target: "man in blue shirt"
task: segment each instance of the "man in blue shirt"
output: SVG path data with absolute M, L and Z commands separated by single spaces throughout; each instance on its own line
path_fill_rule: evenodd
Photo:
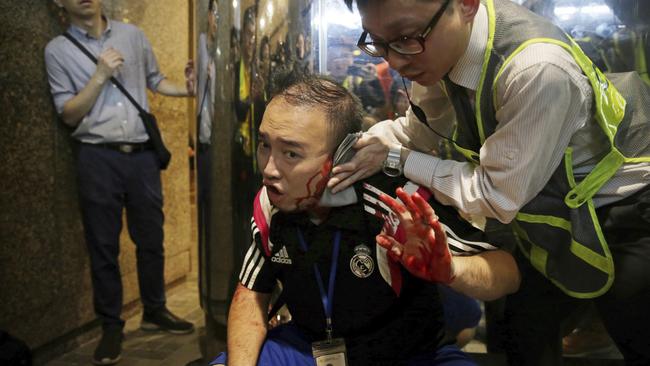
M 179 86 L 168 80 L 160 73 L 151 45 L 141 30 L 134 26 L 107 19 L 101 13 L 101 0 L 54 0 L 57 5 L 65 9 L 71 25 L 67 32 L 97 58 L 97 65 L 69 40 L 62 36 L 55 37 L 45 48 L 45 58 L 50 86 L 56 108 L 64 123 L 74 128 L 72 136 L 79 144 L 77 160 L 78 182 L 85 236 L 90 258 L 95 311 L 103 323 L 103 336 L 95 352 L 93 362 L 102 365 L 114 364 L 120 360 L 123 321 L 120 317 L 122 304 L 122 287 L 118 261 L 119 239 L 122 223 L 122 210 L 126 208 L 129 233 L 136 245 L 137 265 L 140 293 L 144 309 L 142 328 L 148 330 L 162 329 L 174 333 L 188 333 L 193 331 L 193 325 L 172 314 L 165 306 L 162 196 L 159 163 L 137 109 L 118 88 L 109 81 L 114 76 L 143 108 L 148 111 L 146 89 L 169 96 L 190 96 L 193 89 L 193 72 L 191 68 L 186 69 L 186 86 Z

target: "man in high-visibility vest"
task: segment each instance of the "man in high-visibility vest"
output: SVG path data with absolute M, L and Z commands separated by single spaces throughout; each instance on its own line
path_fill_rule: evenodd
M 577 44 L 551 22 L 507 0 L 395 0 L 373 1 L 357 1 L 364 30 L 357 45 L 371 56 L 382 57 L 404 77 L 414 81 L 410 94 L 412 105 L 405 118 L 377 124 L 356 143 L 356 159 L 335 168 L 328 184 L 336 191 L 382 169 L 389 175 L 401 175 L 430 188 L 441 203 L 452 205 L 478 222 L 484 217 L 488 239 L 511 242 L 522 274 L 521 290 L 507 298 L 505 313 L 508 335 L 507 353 L 511 364 L 560 365 L 560 322 L 577 306 L 588 301 L 594 301 L 605 324 L 628 364 L 650 364 L 650 317 L 646 316 L 650 295 L 650 163 L 650 92 L 637 73 L 604 75 L 584 54 Z M 449 140 L 464 157 L 464 161 L 445 160 L 427 153 L 438 146 L 439 139 Z

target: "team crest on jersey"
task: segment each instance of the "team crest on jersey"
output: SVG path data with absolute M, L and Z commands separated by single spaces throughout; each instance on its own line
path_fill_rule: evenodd
M 275 263 L 284 264 L 292 264 L 292 261 L 289 256 L 287 250 L 285 246 L 282 247 L 282 248 L 271 257 L 271 261 Z
M 371 252 L 370 248 L 363 244 L 355 246 L 354 250 L 355 254 L 350 261 L 350 268 L 354 275 L 360 278 L 367 278 L 373 273 L 375 265 L 373 260 L 371 256 Z

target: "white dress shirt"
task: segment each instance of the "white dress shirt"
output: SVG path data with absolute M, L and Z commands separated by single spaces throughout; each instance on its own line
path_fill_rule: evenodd
M 405 117 L 381 122 L 371 128 L 370 133 L 384 135 L 416 151 L 410 153 L 405 165 L 404 173 L 407 178 L 430 188 L 441 203 L 455 206 L 465 214 L 495 218 L 505 223 L 512 221 L 519 210 L 541 191 L 563 159 L 566 148 L 573 147 L 573 168 L 578 181 L 589 173 L 601 157 L 609 151 L 609 143 L 603 135 L 592 114 L 593 94 L 589 81 L 569 53 L 557 45 L 538 43 L 527 47 L 506 65 L 496 85 L 496 118 L 498 122 L 495 132 L 487 137 L 480 151 L 480 165 L 443 159 L 430 155 L 439 145 L 440 139 L 430 128 L 451 138 L 455 118 L 453 107 L 439 84 L 428 88 L 413 82 L 412 101 L 424 110 L 429 128 L 420 122 L 410 109 Z M 481 4 L 474 21 L 469 43 L 465 53 L 449 73 L 450 80 L 466 89 L 473 101 L 480 80 L 484 53 L 487 45 L 488 19 L 486 8 Z M 611 203 L 630 195 L 650 183 L 650 163 L 624 165 L 593 197 L 596 207 Z

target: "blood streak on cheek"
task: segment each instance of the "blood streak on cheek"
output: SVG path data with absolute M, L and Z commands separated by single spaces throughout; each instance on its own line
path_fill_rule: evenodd
M 296 199 L 296 205 L 299 206 L 304 201 L 309 199 L 314 198 L 319 195 L 323 192 L 327 184 L 328 179 L 332 168 L 332 163 L 331 159 L 327 159 L 327 160 L 322 166 L 320 171 L 310 178 L 306 184 L 307 194 L 305 197 L 301 197 Z M 312 186 L 316 187 L 312 193 Z M 314 183 L 315 179 L 320 179 L 317 181 Z
M 323 192 L 326 187 L 330 172 L 331 172 L 332 168 L 332 161 L 331 159 L 327 159 L 325 163 L 323 165 L 320 172 L 321 176 L 321 178 L 316 184 L 316 189 L 315 193 L 319 195 Z
M 331 173 L 332 167 L 332 163 L 333 165 L 331 158 L 328 158 L 325 162 L 321 168 L 321 174 L 325 177 L 329 176 L 330 171 Z

